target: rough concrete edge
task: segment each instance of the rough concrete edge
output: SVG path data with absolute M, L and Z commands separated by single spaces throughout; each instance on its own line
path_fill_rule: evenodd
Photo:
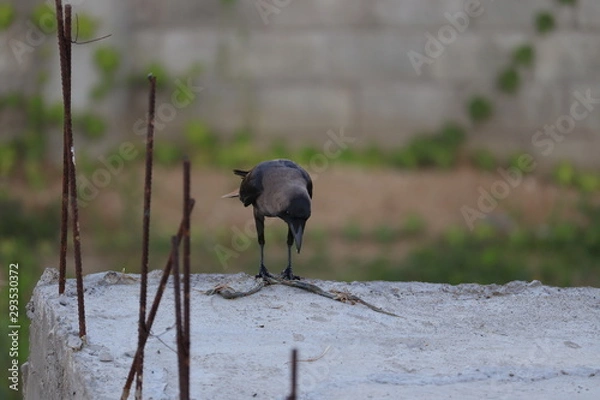
M 27 305 L 27 314 L 30 319 L 30 351 L 27 362 L 22 365 L 21 370 L 23 381 L 23 399 L 47 399 L 90 398 L 87 388 L 88 386 L 80 368 L 74 368 L 73 353 L 81 349 L 83 342 L 78 336 L 77 332 L 70 332 L 59 324 L 53 308 L 48 306 L 47 298 L 40 298 L 38 287 L 57 284 L 58 270 L 47 268 L 33 291 L 31 300 Z M 60 297 L 57 293 L 55 298 L 51 299 L 60 304 Z

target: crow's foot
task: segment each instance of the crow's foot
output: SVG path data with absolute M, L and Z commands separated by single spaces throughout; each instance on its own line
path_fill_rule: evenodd
M 268 282 L 272 279 L 276 279 L 276 277 L 270 273 L 264 265 L 261 265 L 259 271 L 259 273 L 254 277 L 257 278 L 261 278 L 265 281 Z
M 301 280 L 301 277 L 293 274 L 291 266 L 289 266 L 280 274 L 280 278 L 282 279 L 289 280 Z

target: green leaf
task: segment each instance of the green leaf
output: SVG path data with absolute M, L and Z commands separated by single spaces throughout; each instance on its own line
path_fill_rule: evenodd
M 516 66 L 531 67 L 533 64 L 535 57 L 535 52 L 534 47 L 528 44 L 524 44 L 516 48 L 513 53 L 513 62 Z
M 118 51 L 114 47 L 110 46 L 104 46 L 98 48 L 94 53 L 94 63 L 95 65 L 103 75 L 110 76 L 114 75 L 118 69 L 121 61 L 121 57 Z
M 151 74 L 156 77 L 156 82 L 157 88 L 164 87 L 167 83 L 169 79 L 168 73 L 165 67 L 161 64 L 157 62 L 152 62 L 147 66 L 145 70 L 146 74 Z M 144 76 L 144 82 L 146 82 L 146 76 Z
M 547 33 L 553 30 L 556 24 L 554 15 L 552 13 L 545 11 L 540 11 L 535 17 L 535 23 L 536 29 L 538 33 L 543 34 Z
M 483 122 L 487 120 L 492 116 L 493 112 L 493 107 L 490 101 L 486 98 L 482 96 L 475 96 L 469 101 L 468 106 L 468 112 L 471 119 L 474 123 L 479 123 Z
M 569 186 L 573 184 L 575 179 L 576 171 L 571 162 L 563 161 L 557 165 L 555 169 L 553 174 L 556 182 L 561 185 L 565 186 Z
M 461 145 L 465 142 L 466 136 L 466 132 L 464 128 L 460 124 L 453 122 L 447 122 L 441 129 L 440 134 L 440 138 L 443 143 L 449 146 L 453 147 L 457 147 Z
M 517 70 L 512 67 L 510 67 L 500 72 L 497 78 L 497 85 L 498 89 L 505 93 L 514 94 L 520 86 L 520 77 Z
M 85 41 L 89 40 L 94 39 L 96 34 L 99 23 L 96 19 L 86 14 L 82 13 L 75 13 L 72 17 L 72 39 L 79 41 Z
M 85 113 L 74 118 L 74 122 L 80 130 L 83 135 L 89 139 L 99 139 L 103 137 L 107 128 L 107 124 L 103 118 L 97 115 L 90 113 Z
M 57 27 L 56 16 L 53 9 L 47 5 L 47 4 L 43 3 L 36 6 L 33 10 L 30 18 L 34 25 L 46 34 L 51 33 L 56 31 Z
M 170 142 L 166 141 L 156 141 L 153 151 L 155 160 L 159 165 L 166 166 L 171 166 L 177 163 L 182 160 L 183 154 L 180 148 L 176 145 Z
M 189 146 L 198 150 L 209 150 L 214 149 L 219 139 L 213 134 L 205 123 L 199 120 L 191 120 L 184 126 L 183 130 L 184 136 Z

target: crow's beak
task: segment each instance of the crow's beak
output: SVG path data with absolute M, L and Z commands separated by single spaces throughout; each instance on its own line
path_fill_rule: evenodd
M 299 253 L 302 245 L 302 241 L 304 229 L 306 222 L 305 220 L 293 220 L 289 222 L 289 226 L 292 232 L 295 242 L 297 250 L 298 254 Z

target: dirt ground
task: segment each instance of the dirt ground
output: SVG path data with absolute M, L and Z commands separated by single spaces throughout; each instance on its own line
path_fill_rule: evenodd
M 481 189 L 489 192 L 494 184 L 503 180 L 499 174 L 466 168 L 444 171 L 435 170 L 405 171 L 386 169 L 370 169 L 355 167 L 336 167 L 319 174 L 312 173 L 314 184 L 313 209 L 309 225 L 331 230 L 341 230 L 350 220 L 365 228 L 386 224 L 394 225 L 401 224 L 409 214 L 419 214 L 426 222 L 428 231 L 435 235 L 451 225 L 467 226 L 460 207 L 467 206 L 477 210 Z M 221 199 L 222 195 L 238 187 L 240 179 L 227 171 L 209 169 L 196 169 L 192 175 L 192 195 L 196 200 L 196 207 L 193 213 L 193 223 L 202 229 L 212 231 L 230 226 L 243 226 L 253 219 L 250 209 L 246 209 L 235 199 Z M 576 197 L 575 193 L 560 188 L 537 177 L 523 177 L 521 184 L 513 188 L 507 184 L 510 189 L 506 198 L 500 200 L 492 212 L 484 214 L 497 221 L 516 213 L 522 221 L 528 224 L 540 224 L 561 204 L 572 205 Z M 181 214 L 181 171 L 175 168 L 159 169 L 154 172 L 152 215 L 159 224 L 178 225 Z M 110 187 L 102 191 L 90 205 L 110 220 L 118 219 L 124 211 L 124 201 Z M 142 179 L 140 173 L 139 188 L 132 188 L 132 197 L 141 196 Z
M 446 171 L 434 170 L 406 171 L 402 170 L 337 166 L 318 174 L 309 170 L 314 181 L 314 194 L 312 215 L 307 226 L 308 234 L 319 231 L 327 236 L 328 252 L 332 254 L 353 254 L 360 258 L 376 256 L 381 250 L 377 243 L 353 243 L 343 239 L 341 234 L 351 222 L 367 233 L 381 226 L 400 227 L 409 214 L 417 214 L 426 221 L 426 237 L 435 237 L 450 226 L 467 228 L 468 224 L 460 209 L 466 206 L 477 210 L 483 192 L 498 188 L 508 189 L 506 196 L 495 206 L 484 210 L 485 219 L 502 229 L 510 229 L 517 221 L 532 226 L 542 225 L 550 214 L 572 214 L 577 193 L 557 186 L 538 176 L 523 177 L 514 187 L 505 181 L 497 171 L 486 172 L 464 167 Z M 228 171 L 209 168 L 196 168 L 192 173 L 192 196 L 197 200 L 192 219 L 192 229 L 208 237 L 244 232 L 253 240 L 254 226 L 251 209 L 243 207 L 237 199 L 222 199 L 221 195 L 228 193 L 239 185 L 239 178 Z M 95 231 L 101 223 L 102 230 L 118 232 L 133 229 L 130 221 L 139 213 L 141 221 L 143 181 L 142 167 L 138 166 L 135 170 L 115 176 L 107 187 L 98 189 L 97 195 L 82 207 L 80 213 L 89 270 L 106 270 L 101 254 L 92 255 Z M 182 174 L 180 169 L 156 167 L 153 175 L 152 228 L 174 233 L 181 219 L 182 197 Z M 15 181 L 11 186 L 11 191 L 29 205 L 42 204 L 60 199 L 60 180 L 58 179 L 45 189 L 34 193 L 24 184 Z M 393 244 L 387 255 L 401 257 L 414 246 L 413 242 L 400 241 Z M 303 252 L 310 253 L 315 244 L 306 240 Z M 283 222 L 274 222 L 273 226 L 283 231 Z M 475 219 L 474 223 L 480 223 L 483 219 Z

